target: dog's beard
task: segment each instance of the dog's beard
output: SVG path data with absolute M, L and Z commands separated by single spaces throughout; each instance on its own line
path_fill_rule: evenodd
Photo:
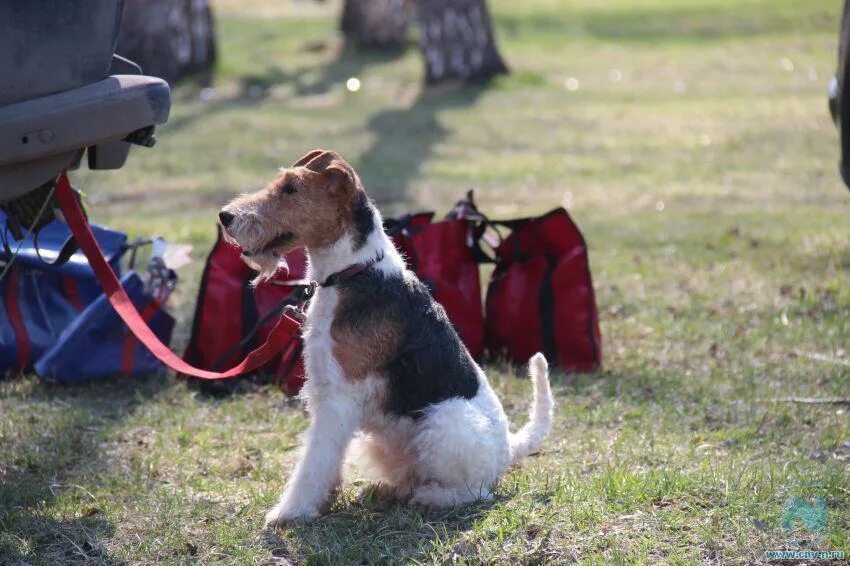
M 247 264 L 258 272 L 257 276 L 252 282 L 253 287 L 254 286 L 273 277 L 279 269 L 284 269 L 288 271 L 289 267 L 284 254 L 290 249 L 286 244 L 290 242 L 293 238 L 292 233 L 286 232 L 269 242 L 259 250 L 254 252 L 247 252 L 243 251 L 242 258 Z
M 270 279 L 281 269 L 289 269 L 288 263 L 283 254 L 275 250 L 252 252 L 245 251 L 250 248 L 236 240 L 232 235 L 225 233 L 225 240 L 234 245 L 242 248 L 241 260 L 258 273 L 257 276 L 251 281 L 251 285 L 255 286 L 260 283 Z
M 256 222 L 256 218 L 244 219 L 240 215 L 229 229 L 224 230 L 224 237 L 227 242 L 239 247 L 243 250 L 241 258 L 246 264 L 257 272 L 257 276 L 251 281 L 251 285 L 255 286 L 272 278 L 280 268 L 288 269 L 288 263 L 279 250 L 274 248 L 275 244 L 285 244 L 293 238 L 292 233 L 286 232 L 269 242 L 264 242 L 260 239 L 264 231 L 260 223 Z
M 258 272 L 257 276 L 251 281 L 251 286 L 256 286 L 261 283 L 270 279 L 282 268 L 288 270 L 288 263 L 284 257 L 271 253 L 262 253 L 249 256 L 242 255 L 242 260 L 250 267 Z

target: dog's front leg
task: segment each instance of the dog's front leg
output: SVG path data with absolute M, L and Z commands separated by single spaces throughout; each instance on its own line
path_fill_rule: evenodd
M 305 436 L 305 443 L 302 454 L 278 504 L 267 513 L 265 520 L 266 527 L 271 527 L 291 521 L 315 518 L 339 482 L 343 460 L 348 445 L 359 426 L 359 413 L 349 400 L 343 399 L 338 403 L 323 403 L 313 409 L 312 422 Z

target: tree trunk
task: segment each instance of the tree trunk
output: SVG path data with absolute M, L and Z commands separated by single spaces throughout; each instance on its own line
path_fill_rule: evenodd
M 508 69 L 496 46 L 491 21 L 485 0 L 417 0 L 416 5 L 420 36 L 420 44 L 426 68 L 426 83 L 430 84 L 453 79 L 468 81 L 485 81 L 496 75 L 508 73 Z
M 340 23 L 340 28 L 348 40 L 361 47 L 381 49 L 397 49 L 403 47 L 407 43 L 409 18 L 407 0 L 345 0 Z
M 145 74 L 160 77 L 173 84 L 190 74 L 211 72 L 216 56 L 216 48 L 213 19 L 208 0 L 126 0 L 123 13 L 116 52 L 140 65 Z

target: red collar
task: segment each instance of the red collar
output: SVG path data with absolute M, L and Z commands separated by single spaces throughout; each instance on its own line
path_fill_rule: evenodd
M 384 253 L 381 249 L 377 255 L 366 262 L 352 265 L 327 277 L 324 282 L 318 284 L 322 287 L 329 287 L 337 285 L 341 282 L 351 278 L 371 267 L 381 261 L 384 257 Z

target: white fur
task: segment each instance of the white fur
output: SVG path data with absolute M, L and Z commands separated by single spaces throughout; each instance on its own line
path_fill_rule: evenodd
M 332 353 L 334 344 L 330 332 L 338 295 L 334 287 L 320 287 L 311 302 L 304 331 L 306 367 L 308 378 L 302 392 L 311 420 L 299 461 L 278 504 L 266 516 L 266 526 L 272 526 L 294 520 L 315 518 L 328 502 L 341 481 L 341 472 L 346 453 L 383 488 L 398 497 L 410 497 L 410 504 L 444 507 L 488 497 L 499 476 L 518 458 L 537 448 L 551 427 L 553 406 L 545 358 L 539 353 L 531 359 L 530 372 L 536 385 L 530 420 L 517 434 L 510 434 L 508 420 L 484 373 L 478 367 L 479 391 L 472 399 L 453 398 L 430 406 L 420 420 L 389 415 L 381 408 L 386 386 L 379 376 L 371 376 L 362 380 L 347 380 Z M 399 274 L 405 269 L 403 260 L 382 230 L 375 230 L 361 249 L 353 251 L 351 236 L 347 234 L 333 245 L 324 250 L 310 250 L 309 277 L 319 281 L 353 264 L 368 261 L 383 251 L 384 257 L 375 267 L 387 274 Z M 380 215 L 375 211 L 376 226 L 381 226 Z
M 529 372 L 534 385 L 534 395 L 532 404 L 530 408 L 529 421 L 518 431 L 510 436 L 510 460 L 513 462 L 531 453 L 538 448 L 551 429 L 554 405 L 548 375 L 548 363 L 542 353 L 537 353 L 529 360 Z

